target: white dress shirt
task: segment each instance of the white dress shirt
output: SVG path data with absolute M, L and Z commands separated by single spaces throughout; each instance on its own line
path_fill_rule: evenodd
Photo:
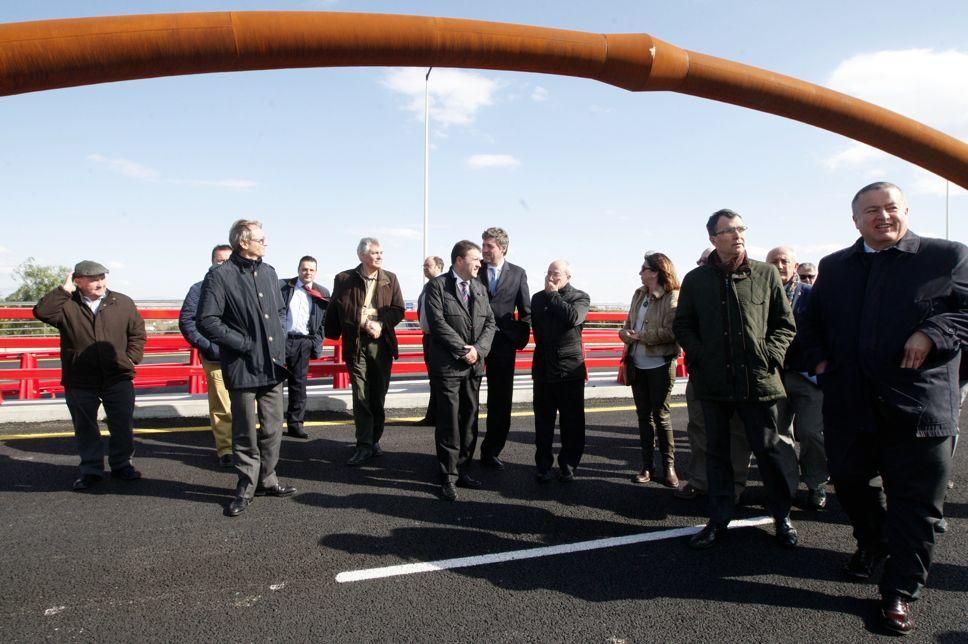
M 293 293 L 288 305 L 286 321 L 287 327 L 287 333 L 291 335 L 309 335 L 308 325 L 309 321 L 311 302 L 311 297 L 306 291 L 302 281 L 297 280 Z

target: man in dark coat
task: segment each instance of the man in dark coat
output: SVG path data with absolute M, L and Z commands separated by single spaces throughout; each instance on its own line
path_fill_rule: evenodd
M 497 327 L 491 350 L 486 359 L 487 395 L 486 433 L 481 445 L 480 459 L 483 466 L 501 471 L 505 467 L 499 457 L 509 434 L 514 383 L 516 353 L 528 344 L 530 333 L 530 298 L 526 270 L 505 260 L 510 239 L 503 228 L 493 227 L 482 232 L 482 252 L 485 262 L 479 275 L 487 291 Z
M 452 270 L 431 280 L 425 289 L 426 318 L 430 328 L 430 378 L 437 404 L 435 440 L 439 464 L 443 499 L 457 500 L 457 487 L 479 488 L 481 483 L 466 474 L 465 467 L 475 453 L 478 428 L 479 391 L 483 374 L 483 363 L 491 347 L 496 327 L 484 286 L 476 279 L 481 266 L 481 250 L 475 243 L 465 240 L 457 243 L 451 252 Z
M 560 415 L 560 437 L 561 447 L 558 457 L 559 479 L 564 482 L 572 482 L 584 450 L 585 431 L 584 383 L 587 377 L 581 335 L 590 304 L 590 296 L 572 285 L 570 267 L 566 261 L 556 260 L 550 264 L 544 282 L 544 289 L 533 296 L 531 301 L 532 323 L 535 345 L 532 368 L 537 477 L 539 482 L 546 482 L 552 479 L 554 429 L 556 416 Z
M 880 621 L 885 628 L 905 634 L 913 629 L 910 603 L 916 600 L 925 584 L 932 557 L 936 525 L 941 519 L 958 419 L 958 375 L 961 346 L 968 341 L 968 249 L 961 243 L 920 237 L 908 229 L 908 206 L 902 191 L 892 183 L 880 182 L 863 187 L 852 200 L 853 221 L 861 236 L 853 245 L 821 260 L 819 274 L 800 332 L 808 362 L 814 366 L 824 393 L 825 442 L 830 472 L 838 499 L 851 521 L 858 547 L 845 570 L 852 578 L 869 579 L 880 561 L 886 559 L 879 586 L 882 599 Z M 884 485 L 871 485 L 879 474 Z
M 279 483 L 275 469 L 278 461 L 282 427 L 283 383 L 286 374 L 284 322 L 286 311 L 279 289 L 279 281 L 274 269 L 263 262 L 267 241 L 260 222 L 252 220 L 238 220 L 230 228 L 229 241 L 233 251 L 228 261 L 210 270 L 203 283 L 197 326 L 205 337 L 219 345 L 223 376 L 230 394 L 232 417 L 232 439 L 234 460 L 239 476 L 234 498 L 227 509 L 227 516 L 237 516 L 246 510 L 255 494 L 285 498 L 295 493 L 296 488 Z
M 325 337 L 335 340 L 342 337 L 343 357 L 349 372 L 353 396 L 353 413 L 356 432 L 356 447 L 346 465 L 358 466 L 375 456 L 380 456 L 383 452 L 379 442 L 384 430 L 385 418 L 384 404 L 389 385 L 393 360 L 400 356 L 394 327 L 404 318 L 404 301 L 396 275 L 383 269 L 383 249 L 378 239 L 365 237 L 358 243 L 357 252 L 360 263 L 357 267 L 341 272 L 335 277 L 331 300 L 325 322 Z
M 231 405 L 229 395 L 222 376 L 219 347 L 199 332 L 196 323 L 203 282 L 199 281 L 190 287 L 179 314 L 179 328 L 183 336 L 198 352 L 205 373 L 209 406 L 209 416 L 219 463 L 222 467 L 233 467 L 232 448 Z M 211 255 L 211 268 L 223 264 L 230 257 L 232 250 L 230 245 L 218 245 L 213 248 Z
M 301 258 L 298 265 L 298 276 L 280 281 L 282 299 L 287 308 L 285 324 L 286 332 L 286 355 L 288 398 L 286 417 L 287 423 L 287 433 L 291 436 L 304 439 L 309 438 L 303 427 L 306 407 L 309 359 L 322 357 L 323 347 L 323 327 L 330 294 L 329 290 L 314 281 L 317 269 L 317 259 L 307 255 Z
M 775 267 L 747 258 L 745 242 L 746 227 L 738 213 L 724 208 L 708 218 L 706 229 L 714 249 L 706 264 L 690 271 L 683 280 L 673 329 L 683 350 L 697 399 L 701 400 L 707 435 L 707 472 L 710 519 L 706 526 L 689 540 L 691 548 L 710 548 L 724 538 L 735 507 L 733 472 L 730 462 L 730 418 L 737 413 L 744 424 L 749 445 L 756 457 L 768 499 L 767 506 L 774 519 L 777 540 L 784 546 L 795 546 L 799 537 L 788 516 L 796 488 L 796 455 L 791 440 L 777 430 L 777 400 L 785 396 L 780 373 L 787 350 L 796 333 L 793 315 Z
M 429 375 L 430 371 L 430 358 L 431 338 L 430 329 L 425 310 L 426 285 L 418 297 L 417 306 L 418 321 L 422 332 L 422 345 L 424 362 Z M 424 277 L 428 280 L 432 280 L 443 272 L 444 266 L 444 260 L 437 256 L 427 256 L 424 261 L 422 267 Z M 425 426 L 436 426 L 436 398 L 433 388 L 430 388 L 428 404 L 424 417 L 417 424 Z
M 135 366 L 142 360 L 146 338 L 145 325 L 132 300 L 123 294 L 107 289 L 105 277 L 109 270 L 99 263 L 87 260 L 79 262 L 63 284 L 45 295 L 33 309 L 34 317 L 59 329 L 61 343 L 62 383 L 74 428 L 77 447 L 81 457 L 80 476 L 73 484 L 74 491 L 85 491 L 101 481 L 104 473 L 104 451 L 97 420 L 98 409 L 103 404 L 110 436 L 108 460 L 112 477 L 130 481 L 140 479 L 142 475 L 131 463 L 134 452 L 133 433 L 134 386 Z

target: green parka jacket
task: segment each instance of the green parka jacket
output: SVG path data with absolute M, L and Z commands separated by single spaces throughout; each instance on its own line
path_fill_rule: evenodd
M 720 401 L 766 401 L 778 399 L 785 395 L 780 372 L 787 349 L 795 335 L 796 327 L 788 299 L 785 294 L 776 268 L 763 262 L 749 260 L 734 273 L 725 273 L 710 265 L 701 266 L 689 272 L 682 282 L 673 329 L 677 340 L 685 352 L 685 359 L 697 398 Z

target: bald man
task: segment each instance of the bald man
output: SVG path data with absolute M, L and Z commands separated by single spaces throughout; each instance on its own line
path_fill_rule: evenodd
M 807 506 L 814 510 L 822 510 L 827 504 L 826 484 L 829 477 L 824 447 L 823 396 L 811 367 L 805 359 L 798 333 L 787 351 L 781 375 L 787 397 L 778 401 L 778 428 L 782 437 L 793 438 L 799 443 L 799 472 L 793 472 L 793 478 L 802 480 L 808 489 Z M 812 287 L 799 280 L 797 258 L 794 249 L 781 245 L 769 251 L 766 261 L 777 268 L 798 328 L 800 327 L 809 301 Z
M 532 329 L 536 340 L 532 368 L 537 477 L 539 483 L 552 480 L 554 430 L 556 415 L 560 415 L 560 435 L 561 449 L 558 456 L 559 478 L 562 482 L 572 482 L 584 449 L 585 434 L 584 385 L 587 373 L 583 356 L 581 334 L 590 304 L 589 295 L 571 285 L 571 269 L 566 261 L 556 260 L 550 264 L 544 282 L 544 288 L 531 298 Z

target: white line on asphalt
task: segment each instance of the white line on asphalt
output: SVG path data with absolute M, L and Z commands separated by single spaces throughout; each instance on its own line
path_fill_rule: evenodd
M 561 545 L 526 549 L 492 554 L 441 560 L 423 563 L 407 564 L 342 572 L 336 575 L 335 582 L 340 583 L 351 582 L 483 565 L 615 547 L 687 536 L 699 532 L 703 525 L 672 529 Z M 749 519 L 731 521 L 729 528 L 753 527 L 771 523 L 773 518 L 763 516 Z

